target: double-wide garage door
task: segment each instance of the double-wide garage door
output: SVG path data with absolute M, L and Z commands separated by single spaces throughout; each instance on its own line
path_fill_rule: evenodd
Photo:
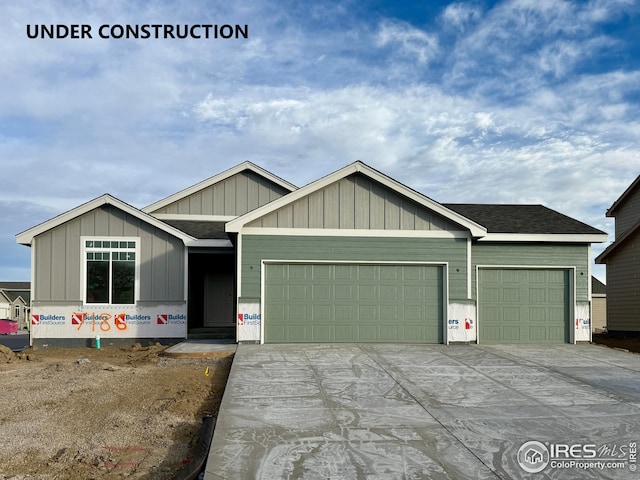
M 504 269 L 480 268 L 478 277 L 479 287 L 479 343 L 569 343 L 570 313 L 569 271 L 565 270 L 541 269 Z
M 443 309 L 444 278 L 442 266 L 425 265 L 369 264 L 318 264 L 293 263 L 289 264 L 269 264 L 265 265 L 264 332 L 265 342 L 378 342 L 443 343 Z

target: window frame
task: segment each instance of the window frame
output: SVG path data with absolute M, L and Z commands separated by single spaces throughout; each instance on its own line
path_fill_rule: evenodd
M 134 306 L 139 301 L 140 281 L 140 237 L 129 237 L 104 235 L 102 236 L 81 236 L 81 284 L 82 305 L 88 307 L 93 307 L 111 305 Z M 134 294 L 133 303 L 113 304 L 113 252 L 134 252 L 135 256 L 134 262 Z M 108 289 L 108 302 L 87 302 L 88 259 L 87 253 L 104 253 L 109 252 L 109 263 L 108 274 L 109 278 Z M 134 243 L 134 247 L 103 247 L 87 246 L 87 242 L 105 242 L 103 241 Z

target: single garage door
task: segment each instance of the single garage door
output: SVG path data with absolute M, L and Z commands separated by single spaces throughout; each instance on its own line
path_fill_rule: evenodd
M 570 341 L 569 332 L 570 321 L 569 316 L 569 274 L 568 270 L 522 269 L 480 269 L 479 270 L 479 343 L 565 343 Z
M 297 264 L 267 264 L 265 270 L 265 309 L 264 330 L 265 342 L 376 342 L 443 343 L 443 267 L 430 265 L 344 264 Z

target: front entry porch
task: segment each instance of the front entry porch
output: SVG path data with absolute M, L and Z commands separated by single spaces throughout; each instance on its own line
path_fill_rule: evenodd
M 204 251 L 189 252 L 188 333 L 188 338 L 192 339 L 201 338 L 235 339 L 236 335 L 235 319 L 236 315 L 235 292 L 235 253 L 233 249 L 208 249 Z

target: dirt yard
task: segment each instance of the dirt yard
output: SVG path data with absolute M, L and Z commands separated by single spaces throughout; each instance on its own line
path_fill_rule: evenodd
M 605 345 L 613 348 L 617 348 L 630 351 L 631 352 L 640 353 L 640 333 L 628 332 L 630 333 L 616 333 L 594 334 L 592 337 L 593 343 Z
M 195 359 L 168 358 L 161 355 L 165 347 L 158 344 L 144 347 L 137 344 L 128 348 L 110 347 L 99 349 L 52 349 L 28 350 L 16 355 L 0 344 L 0 480 L 129 479 L 169 479 L 192 459 L 199 437 L 204 415 L 217 413 L 232 361 L 231 353 L 219 358 Z

